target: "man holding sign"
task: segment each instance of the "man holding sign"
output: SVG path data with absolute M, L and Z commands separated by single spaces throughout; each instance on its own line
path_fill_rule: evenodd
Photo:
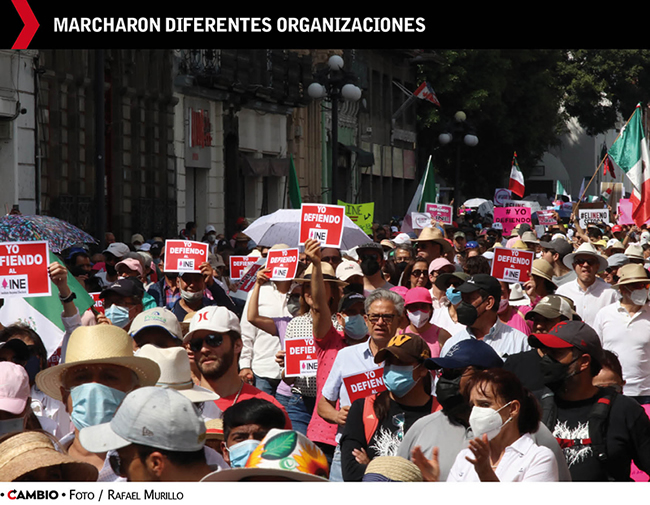
M 338 425 L 336 440 L 337 445 L 330 469 L 330 480 L 342 481 L 340 441 L 347 418 L 348 412 L 353 400 L 381 392 L 386 389 L 383 380 L 383 363 L 375 364 L 375 355 L 388 344 L 397 331 L 400 320 L 404 312 L 404 300 L 399 294 L 387 290 L 379 289 L 372 292 L 365 300 L 365 320 L 370 336 L 368 340 L 360 344 L 344 348 L 339 351 L 322 391 L 322 396 L 318 403 L 318 414 L 329 422 Z M 338 400 L 340 409 L 335 409 Z

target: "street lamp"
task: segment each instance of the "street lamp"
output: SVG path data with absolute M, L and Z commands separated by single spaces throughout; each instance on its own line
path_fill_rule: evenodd
M 338 111 L 339 99 L 355 102 L 361 98 L 362 90 L 354 84 L 356 77 L 352 73 L 344 71 L 344 59 L 338 55 L 334 55 L 329 58 L 327 67 L 318 72 L 314 75 L 315 81 L 308 88 L 308 95 L 314 99 L 320 99 L 328 97 L 331 101 L 332 127 L 331 139 L 332 143 L 331 188 L 331 200 L 335 205 L 338 200 Z
M 461 170 L 461 148 L 463 144 L 469 147 L 474 147 L 478 144 L 479 140 L 475 134 L 474 129 L 467 121 L 466 114 L 462 111 L 458 111 L 454 116 L 454 121 L 450 122 L 446 127 L 447 131 L 440 134 L 438 140 L 441 145 L 446 145 L 451 143 L 455 143 L 457 147 L 457 164 L 455 178 L 454 199 L 457 210 L 460 206 L 460 192 Z

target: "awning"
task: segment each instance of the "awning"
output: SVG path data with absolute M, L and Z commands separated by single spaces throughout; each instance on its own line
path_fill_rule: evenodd
M 373 153 L 364 150 L 356 146 L 350 145 L 344 145 L 340 144 L 342 147 L 351 152 L 353 152 L 357 155 L 356 164 L 362 167 L 370 167 L 374 165 L 374 157 Z
M 259 177 L 272 176 L 276 177 L 287 176 L 289 175 L 289 158 L 253 158 L 240 154 L 240 167 L 243 175 L 253 177 Z

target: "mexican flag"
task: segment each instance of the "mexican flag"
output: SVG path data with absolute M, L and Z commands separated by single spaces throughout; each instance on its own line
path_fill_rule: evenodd
M 517 158 L 515 153 L 513 157 L 508 189 L 513 193 L 522 198 L 523 198 L 525 190 L 525 184 L 523 175 L 518 165 Z
M 562 184 L 558 179 L 556 182 L 555 200 L 557 200 L 561 197 L 566 197 L 570 198 L 568 194 Z
M 640 226 L 650 219 L 650 158 L 642 124 L 642 112 L 639 104 L 610 149 L 608 153 L 610 157 L 625 173 L 632 183 L 633 189 L 630 199 L 633 211 L 631 215 L 636 225 Z
M 62 341 L 65 331 L 61 318 L 63 307 L 59 299 L 58 290 L 51 280 L 51 295 L 42 297 L 8 297 L 4 299 L 4 303 L 0 311 L 0 323 L 6 327 L 17 323 L 27 324 L 40 336 L 47 351 L 48 358 L 56 360 L 56 353 Z M 78 309 L 81 315 L 94 304 L 93 299 L 72 275 L 68 275 L 68 285 L 77 297 L 74 302 Z M 63 263 L 51 250 L 49 261 Z
M 426 203 L 437 203 L 437 190 L 435 182 L 435 176 L 434 169 L 432 165 L 432 157 L 430 156 L 428 160 L 426 170 L 417 188 L 406 212 L 402 226 L 400 231 L 406 233 L 414 231 L 412 227 L 411 216 L 411 212 L 424 212 Z

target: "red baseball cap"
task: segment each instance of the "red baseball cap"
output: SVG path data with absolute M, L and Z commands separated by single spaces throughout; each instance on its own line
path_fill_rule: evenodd
M 611 230 L 613 231 L 611 232 L 618 232 L 622 231 L 622 227 L 621 226 L 617 224 L 617 225 L 612 226 Z
M 529 344 L 535 348 L 541 347 L 554 348 L 569 348 L 574 347 L 587 354 L 600 363 L 602 363 L 604 358 L 604 352 L 599 338 L 596 332 L 587 324 L 581 321 L 561 321 L 551 328 L 548 333 L 531 334 L 528 339 Z

